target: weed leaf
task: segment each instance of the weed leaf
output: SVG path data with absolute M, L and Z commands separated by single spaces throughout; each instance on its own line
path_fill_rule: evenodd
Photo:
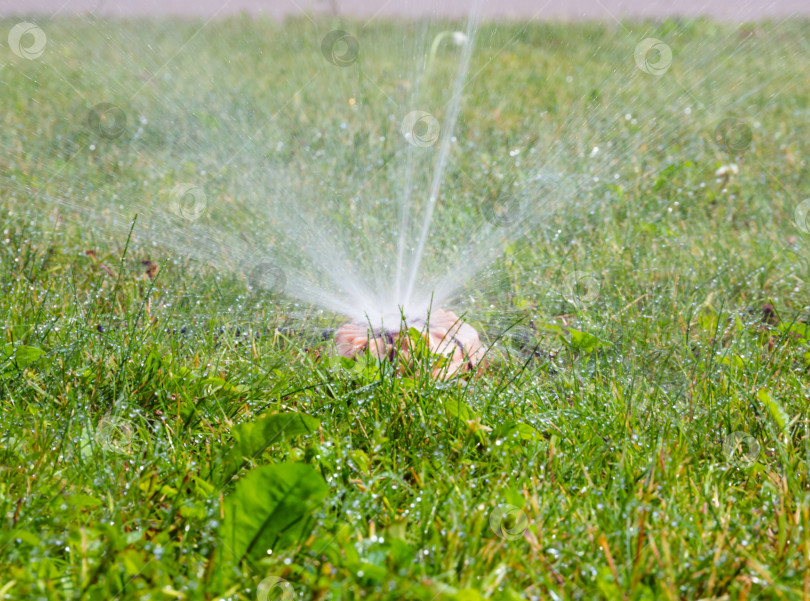
M 223 552 L 227 558 L 238 563 L 246 559 L 257 561 L 268 556 L 268 552 L 290 547 L 307 535 L 312 528 L 312 513 L 323 501 L 328 491 L 328 486 L 320 474 L 308 465 L 300 463 L 282 463 L 258 467 L 238 482 L 234 490 L 225 500 L 225 517 L 222 528 Z

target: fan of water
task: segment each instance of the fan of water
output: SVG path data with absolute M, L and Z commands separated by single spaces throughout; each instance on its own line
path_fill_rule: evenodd
M 758 107 L 753 104 L 769 81 L 753 82 L 735 105 L 715 105 L 712 88 L 733 83 L 733 69 L 717 69 L 714 55 L 699 47 L 680 47 L 677 27 L 665 42 L 648 36 L 643 28 L 618 27 L 611 33 L 627 40 L 621 56 L 599 53 L 605 28 L 593 28 L 593 52 L 560 67 L 549 53 L 526 80 L 505 91 L 489 87 L 493 72 L 509 69 L 515 44 L 555 47 L 566 42 L 551 30 L 514 25 L 480 26 L 480 6 L 473 4 L 465 24 L 426 19 L 395 24 L 304 20 L 281 23 L 259 18 L 248 28 L 237 18 L 199 22 L 154 20 L 146 40 L 142 22 L 108 22 L 87 17 L 39 23 L 20 33 L 20 64 L 11 66 L 43 81 L 43 94 L 31 106 L 40 113 L 41 130 L 19 132 L 23 140 L 44 137 L 50 140 L 25 183 L 61 213 L 81 216 L 88 243 L 100 232 L 114 231 L 119 241 L 135 219 L 132 244 L 158 261 L 172 254 L 243 277 L 248 289 L 260 289 L 361 322 L 398 323 L 401 316 L 423 318 L 431 308 L 488 307 L 488 292 L 509 287 L 498 274 L 498 257 L 513 253 L 516 241 L 529 242 L 546 261 L 510 275 L 523 289 L 550 290 L 577 306 L 597 298 L 593 290 L 571 294 L 576 283 L 605 277 L 588 269 L 589 254 L 578 246 L 578 231 L 597 228 L 623 190 L 646 178 L 644 152 L 678 159 L 672 145 L 691 136 L 715 145 L 714 137 L 740 155 L 749 145 Z M 599 80 L 579 81 L 576 61 L 600 61 Z M 657 220 L 672 202 L 666 199 L 645 209 Z M 744 48 L 727 53 L 726 65 L 745 59 Z M 37 56 L 38 30 L 48 39 Z M 83 35 L 103 40 L 74 39 L 77 22 Z M 675 60 L 683 61 L 677 75 L 667 72 Z M 71 114 L 52 113 L 69 104 Z M 12 173 L 5 183 L 21 186 Z M 103 56 L 83 48 L 105 48 Z M 236 44 L 231 29 L 242 32 Z
M 215 79 L 193 60 L 196 45 L 217 44 L 217 25 L 195 27 L 186 44 L 171 54 L 148 46 L 143 56 L 110 38 L 111 57 L 81 57 L 83 83 L 66 82 L 89 107 L 85 121 L 90 137 L 78 141 L 71 135 L 69 152 L 85 154 L 93 161 L 117 160 L 108 152 L 126 144 L 132 152 L 126 159 L 150 163 L 152 182 L 127 182 L 112 174 L 80 191 L 62 188 L 52 199 L 87 216 L 90 228 L 125 232 L 136 217 L 133 234 L 136 247 L 147 244 L 193 258 L 218 270 L 242 274 L 250 286 L 312 304 L 361 322 L 398 324 L 402 316 L 425 318 L 431 306 L 442 307 L 473 277 L 503 252 L 504 243 L 517 237 L 557 199 L 547 195 L 559 178 L 555 174 L 526 173 L 522 190 L 512 189 L 517 179 L 505 162 L 514 156 L 489 157 L 485 172 L 472 175 L 461 170 L 459 158 L 481 150 L 458 136 L 465 93 L 478 74 L 469 74 L 478 31 L 480 6 L 475 4 L 462 28 L 448 29 L 448 24 L 428 19 L 399 27 L 409 35 L 393 43 L 380 28 L 355 32 L 316 24 L 305 39 L 289 40 L 302 48 L 294 63 L 277 66 L 260 41 L 246 40 L 242 48 L 221 47 L 218 66 Z M 140 81 L 133 91 L 107 77 L 106 61 L 118 60 L 138 71 Z M 277 90 L 256 90 L 252 74 L 278 69 Z M 498 188 L 482 213 L 480 198 L 493 193 L 486 171 L 500 169 Z M 449 195 L 444 184 L 449 174 L 455 182 Z M 464 129 L 475 127 L 474 116 L 468 116 Z M 377 61 L 375 45 L 386 50 Z M 97 23 L 100 36 L 108 24 Z

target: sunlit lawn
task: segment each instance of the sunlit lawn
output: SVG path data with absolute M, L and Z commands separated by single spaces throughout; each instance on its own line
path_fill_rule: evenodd
M 443 228 L 491 218 L 486 182 L 531 177 L 534 157 L 547 157 L 573 198 L 505 252 L 492 271 L 468 283 L 469 316 L 494 348 L 483 377 L 434 383 L 423 365 L 397 378 L 390 365 L 337 360 L 321 335 L 335 321 L 276 294 L 257 291 L 224 264 L 176 258 L 177 240 L 158 239 L 155 246 L 129 238 L 130 218 L 179 181 L 207 178 L 206 197 L 219 199 L 209 215 L 236 240 L 249 215 L 227 207 L 260 184 L 265 164 L 296 161 L 296 153 L 323 151 L 302 175 L 324 183 L 366 181 L 370 163 L 395 155 L 356 134 L 366 128 L 397 144 L 398 126 L 383 98 L 404 86 L 395 67 L 414 25 L 288 22 L 285 26 L 240 18 L 209 23 L 159 22 L 114 22 L 58 19 L 39 23 L 49 39 L 42 56 L 26 60 L 3 48 L 0 82 L 2 208 L 0 342 L 0 592 L 8 599 L 582 599 L 807 599 L 810 592 L 810 513 L 808 411 L 808 227 L 802 201 L 810 197 L 810 24 L 801 21 L 739 25 L 684 21 L 659 24 L 485 25 L 479 33 L 483 50 L 473 57 L 452 175 L 444 186 Z M 324 33 L 336 28 L 360 32 L 361 62 L 346 69 L 327 64 L 318 47 Z M 645 38 L 663 39 L 673 51 L 663 74 L 644 73 L 634 61 L 634 47 Z M 366 103 L 375 121 L 349 121 L 350 136 L 331 140 L 350 103 L 332 104 L 344 84 L 352 103 Z M 91 106 L 114 103 L 125 121 L 93 122 Z M 119 210 L 125 227 L 103 220 Z M 436 68 L 453 71 L 446 52 Z

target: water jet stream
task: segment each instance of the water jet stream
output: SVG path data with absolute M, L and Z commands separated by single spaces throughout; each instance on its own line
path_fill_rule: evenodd
M 433 214 L 439 195 L 454 133 L 456 124 L 460 110 L 463 90 L 475 41 L 475 35 L 480 18 L 481 8 L 481 0 L 476 0 L 473 5 L 467 25 L 466 39 L 463 45 L 462 57 L 453 88 L 453 93 L 449 105 L 448 114 L 442 132 L 439 148 L 439 154 L 434 170 L 428 197 L 428 201 L 416 251 L 412 265 L 403 303 L 406 307 L 410 305 L 416 279 L 418 275 L 425 247 L 430 231 Z

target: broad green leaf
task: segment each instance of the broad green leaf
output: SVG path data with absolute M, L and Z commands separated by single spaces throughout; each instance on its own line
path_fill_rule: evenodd
M 67 503 L 70 506 L 79 508 L 90 507 L 94 508 L 100 506 L 102 503 L 102 501 L 94 497 L 88 495 L 80 494 L 68 498 Z
M 494 431 L 494 435 L 498 438 L 502 438 L 507 440 L 511 440 L 515 438 L 522 440 L 530 440 L 539 439 L 540 435 L 534 427 L 526 423 L 510 421 L 506 421 L 499 426 Z
M 2 346 L 2 351 L 3 359 L 6 363 L 0 367 L 0 371 L 9 372 L 9 376 L 13 372 L 22 371 L 46 353 L 41 349 L 37 347 L 21 345 L 17 347 L 9 343 Z
M 242 384 L 236 385 L 231 384 L 227 383 L 223 386 L 223 390 L 226 392 L 241 394 L 249 393 L 251 387 Z
M 389 572 L 385 567 L 376 565 L 365 561 L 363 561 L 358 564 L 358 569 L 355 573 L 362 571 L 364 580 L 368 580 L 378 582 L 383 582 L 389 576 Z
M 572 349 L 581 350 L 587 353 L 590 353 L 599 348 L 609 346 L 609 344 L 601 340 L 595 336 L 586 332 L 584 332 L 569 328 L 568 333 L 571 340 L 567 340 L 563 337 Z
M 522 422 L 517 424 L 517 428 L 519 433 L 520 438 L 524 440 L 531 440 L 540 438 L 540 436 L 536 429 L 532 426 L 528 424 Z
M 565 328 L 562 327 L 555 324 L 548 324 L 540 323 L 535 325 L 539 332 L 545 332 L 562 335 L 565 333 Z
M 13 534 L 8 538 L 12 539 L 16 539 L 26 544 L 33 546 L 39 545 L 40 539 L 35 535 L 29 531 L 20 529 L 13 532 Z
M 526 502 L 526 500 L 520 490 L 514 487 L 508 487 L 501 492 L 504 502 L 515 507 L 520 508 L 524 506 Z
M 132 531 L 125 534 L 125 540 L 127 545 L 132 545 L 139 541 L 143 538 L 144 532 L 143 530 L 138 529 Z
M 290 547 L 307 535 L 312 528 L 312 513 L 322 503 L 328 492 L 328 486 L 319 473 L 305 463 L 283 463 L 258 467 L 238 482 L 234 490 L 224 501 L 225 517 L 221 531 L 225 556 L 232 561 L 240 562 L 246 559 L 257 561 L 268 556 L 268 552 Z
M 737 355 L 731 355 L 720 358 L 720 363 L 727 365 L 733 368 L 744 369 L 746 365 L 744 360 L 741 356 Z
M 483 601 L 484 598 L 481 595 L 477 590 L 469 588 L 465 588 L 457 591 L 456 593 L 451 596 L 454 601 Z
M 394 565 L 394 567 L 403 567 L 409 565 L 413 560 L 416 554 L 416 549 L 400 538 L 394 538 L 389 541 L 390 547 L 389 554 Z
M 213 494 L 216 488 L 209 482 L 200 477 L 196 476 L 190 474 L 190 480 L 194 482 L 198 488 L 198 492 L 200 497 L 207 497 Z
M 225 450 L 225 463 L 223 471 L 223 483 L 231 478 L 246 461 L 258 456 L 265 448 L 274 443 L 298 435 L 311 433 L 317 431 L 319 426 L 319 421 L 304 414 L 291 412 L 271 415 L 260 418 L 256 421 L 237 425 L 231 430 L 236 443 Z
M 183 517 L 188 518 L 202 519 L 206 516 L 207 510 L 203 507 L 192 505 L 182 505 L 178 510 L 179 515 Z
M 477 415 L 463 402 L 452 398 L 444 399 L 444 407 L 447 414 L 458 419 L 466 421 L 472 420 Z
M 127 549 L 120 556 L 122 564 L 127 574 L 132 577 L 142 572 L 144 566 L 148 559 L 144 559 L 143 553 L 134 549 Z
M 15 354 L 15 360 L 18 368 L 23 369 L 38 359 L 44 354 L 43 350 L 37 347 L 27 346 L 17 346 Z
M 283 439 L 302 434 L 307 434 L 317 431 L 319 426 L 319 420 L 300 413 L 284 413 L 270 415 L 251 422 L 238 425 L 233 428 L 232 433 L 243 457 L 252 457 L 256 455 L 269 445 Z
M 596 577 L 596 586 L 605 598 L 612 599 L 617 599 L 622 598 L 621 590 L 620 590 L 615 581 L 609 566 L 603 565 L 598 569 Z
M 779 329 L 787 334 L 791 334 L 794 339 L 797 338 L 799 342 L 803 343 L 805 340 L 810 339 L 810 324 L 800 322 L 790 323 L 784 322 L 779 325 Z
M 358 471 L 365 475 L 369 475 L 369 459 L 365 452 L 359 449 L 355 449 L 349 453 L 349 457 L 354 464 Z
M 224 385 L 226 382 L 223 378 L 219 377 L 207 377 L 199 381 L 199 384 L 203 386 L 211 386 L 213 390 L 215 390 Z

